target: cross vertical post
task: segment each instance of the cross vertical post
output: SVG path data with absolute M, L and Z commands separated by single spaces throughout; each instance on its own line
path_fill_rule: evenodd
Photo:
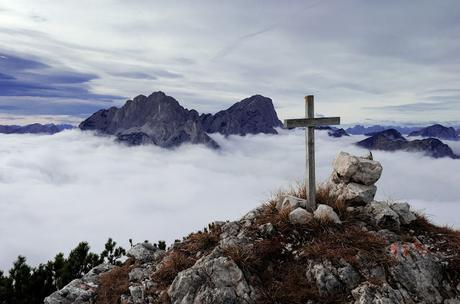
M 315 151 L 314 147 L 315 143 L 314 135 L 316 126 L 327 126 L 340 124 L 340 117 L 322 117 L 314 118 L 314 96 L 310 95 L 305 97 L 305 118 L 287 119 L 284 122 L 284 126 L 289 129 L 300 127 L 305 127 L 306 161 L 306 180 L 305 184 L 306 190 L 306 197 L 308 201 L 314 204 L 316 197 L 315 167 Z
M 314 133 L 315 129 L 315 126 L 309 126 L 306 128 L 307 142 L 307 157 L 306 163 L 308 175 L 307 179 L 306 188 L 307 193 L 309 202 L 315 203 L 316 193 L 315 168 L 315 151 L 314 147 L 315 139 Z M 305 97 L 305 105 L 306 117 L 313 119 L 314 117 L 314 95 L 310 95 Z

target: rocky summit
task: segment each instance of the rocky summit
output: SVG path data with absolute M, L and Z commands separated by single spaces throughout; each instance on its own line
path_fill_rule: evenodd
M 274 127 L 283 127 L 282 123 L 278 118 L 271 99 L 260 95 L 255 95 L 245 99 L 233 105 L 228 109 L 218 112 L 214 115 L 210 114 L 201 114 L 200 119 L 205 130 L 209 133 L 215 133 L 217 132 L 226 135 L 236 134 L 240 135 L 264 133 L 269 134 L 278 134 Z
M 199 115 L 197 111 L 183 108 L 178 101 L 162 92 L 156 92 L 148 96 L 140 95 L 132 100 L 128 100 L 125 105 L 120 108 L 113 107 L 108 109 L 98 111 L 80 124 L 80 130 L 94 130 L 103 134 L 115 135 L 120 142 L 124 142 L 130 145 L 153 144 L 167 148 L 176 147 L 183 143 L 204 144 L 212 148 L 218 148 L 218 144 L 206 133 L 218 132 L 225 135 L 236 134 L 240 135 L 264 133 L 276 133 L 275 127 L 281 127 L 282 125 L 278 118 L 271 99 L 258 95 L 253 96 L 237 103 L 228 109 L 214 114 L 205 114 Z
M 283 303 L 314 304 L 318 303 L 389 304 L 437 303 L 442 304 L 460 303 L 460 232 L 431 224 L 424 216 L 414 212 L 406 202 L 378 201 L 374 199 L 375 185 L 382 173 L 382 165 L 370 156 L 360 157 L 341 152 L 334 161 L 331 178 L 318 188 L 316 202 L 306 201 L 304 187 L 280 193 L 267 202 L 250 211 L 239 220 L 213 223 L 201 231 L 191 234 L 164 250 L 146 243 L 134 245 L 128 252 L 128 258 L 122 266 L 101 265 L 45 299 L 45 304 L 170 303 L 174 304 Z
M 162 92 L 155 92 L 149 96 L 139 95 L 132 100 L 128 100 L 125 105 L 120 108 L 113 107 L 105 110 L 100 110 L 81 123 L 79 127 L 83 130 L 95 130 L 101 133 L 115 135 L 119 141 L 128 143 L 129 145 L 152 144 L 167 148 L 175 147 L 185 142 L 197 144 L 204 144 L 213 148 L 217 148 L 218 144 L 206 134 L 200 123 L 198 114 L 196 111 L 183 108 L 173 97 L 168 96 Z
M 453 127 L 446 127 L 439 124 L 434 124 L 436 125 L 429 126 L 420 130 L 411 132 L 408 136 L 414 136 L 429 137 L 450 140 L 457 140 L 459 139 L 456 131 Z
M 394 151 L 421 152 L 430 157 L 437 158 L 448 157 L 454 159 L 458 159 L 459 157 L 452 150 L 449 146 L 438 139 L 434 138 L 428 138 L 417 140 L 408 140 L 395 129 L 389 129 L 384 131 L 368 134 L 370 137 L 356 143 L 359 146 L 367 149 L 374 150 Z

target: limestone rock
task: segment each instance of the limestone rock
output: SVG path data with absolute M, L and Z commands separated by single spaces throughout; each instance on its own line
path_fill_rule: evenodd
M 380 287 L 379 287 L 366 282 L 361 285 L 353 290 L 352 289 L 352 294 L 355 300 L 354 304 L 373 304 L 377 303 L 388 304 L 416 304 L 408 296 L 404 290 L 396 290 L 392 288 L 389 284 L 385 283 Z
M 351 155 L 345 152 L 340 152 L 336 158 L 333 163 L 333 178 L 336 183 L 343 182 L 347 183 L 352 182 L 365 185 L 372 185 L 380 178 L 382 171 L 382 167 L 380 163 L 376 161 Z
M 277 204 L 278 211 L 279 210 L 286 208 L 291 208 L 289 209 L 293 210 L 299 207 L 303 208 L 310 212 L 312 212 L 316 209 L 316 205 L 315 202 L 311 203 L 304 199 L 299 198 L 291 195 L 286 195 L 281 198 L 281 199 Z
M 309 280 L 315 283 L 321 295 L 327 295 L 339 293 L 344 289 L 343 285 L 338 278 L 334 275 L 334 271 L 332 266 L 330 262 L 326 262 L 324 263 L 310 264 L 307 270 L 306 275 Z
M 324 222 L 332 222 L 336 224 L 340 224 L 342 223 L 335 211 L 334 212 L 333 208 L 327 205 L 320 204 L 314 212 L 314 218 Z
M 342 262 L 343 265 L 337 266 L 333 266 L 330 261 L 325 261 L 323 262 L 310 263 L 308 267 L 307 266 L 306 276 L 309 281 L 315 283 L 321 295 L 331 295 L 339 293 L 346 289 L 346 288 L 351 289 L 355 288 L 360 283 L 360 275 L 351 265 L 345 262 Z
M 313 215 L 309 212 L 302 208 L 299 207 L 294 210 L 290 212 L 289 217 L 290 222 L 293 224 L 305 225 L 313 220 Z
M 377 187 L 374 185 L 363 185 L 355 183 L 351 183 L 347 184 L 343 183 L 335 184 L 337 183 L 330 182 L 325 186 L 329 188 L 330 193 L 333 197 L 337 197 L 337 199 L 342 200 L 349 205 L 365 205 L 373 201 L 377 190 Z
M 94 303 L 94 299 L 96 295 L 99 282 L 99 278 L 100 274 L 107 272 L 113 269 L 115 266 L 108 264 L 102 264 L 97 266 L 92 269 L 80 279 L 76 279 L 71 282 L 62 289 L 53 293 L 49 296 L 44 299 L 44 304 L 90 304 Z
M 133 302 L 133 304 L 143 304 L 144 302 L 144 291 L 142 287 L 137 285 L 135 285 L 129 287 L 129 291 Z
M 143 243 L 139 243 L 135 245 L 130 249 L 128 251 L 126 256 L 131 257 L 139 261 L 144 262 L 149 262 L 153 261 L 163 254 L 164 252 L 165 251 L 159 249 L 151 244 L 149 243 L 145 242 Z
M 379 227 L 384 228 L 395 231 L 399 231 L 400 227 L 399 215 L 391 208 L 389 204 L 385 202 L 380 202 L 374 201 L 365 207 L 369 215 Z
M 442 266 L 436 259 L 434 255 L 424 253 L 410 247 L 406 244 L 399 243 L 397 247 L 400 249 L 395 256 L 397 262 L 390 270 L 390 274 L 393 280 L 397 281 L 410 294 L 411 298 L 425 301 L 427 303 L 442 303 L 443 296 L 441 294 L 439 290 L 443 288 Z M 406 253 L 403 249 L 403 246 L 406 246 Z
M 248 284 L 242 271 L 231 259 L 224 257 L 206 257 L 196 262 L 194 266 L 179 273 L 174 280 L 170 287 L 168 292 L 172 303 L 213 303 L 217 304 L 236 303 L 255 303 L 255 293 L 252 287 Z
M 260 226 L 259 227 L 259 231 L 263 234 L 268 236 L 272 235 L 275 231 L 273 224 L 269 223 L 267 223 Z
M 410 211 L 410 207 L 408 203 L 395 203 L 390 206 L 392 210 L 396 212 L 398 214 L 401 224 L 402 224 L 406 225 L 411 223 L 412 221 L 416 220 L 416 217 L 414 213 Z

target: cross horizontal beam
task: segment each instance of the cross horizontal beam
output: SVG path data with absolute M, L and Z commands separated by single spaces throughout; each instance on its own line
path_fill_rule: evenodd
M 286 128 L 305 127 L 311 127 L 329 125 L 339 125 L 340 123 L 340 117 L 320 117 L 316 118 L 308 118 L 290 119 L 284 120 L 284 125 Z

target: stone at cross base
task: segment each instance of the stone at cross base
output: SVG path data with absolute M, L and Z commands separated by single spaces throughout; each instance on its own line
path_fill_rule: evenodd
M 333 171 L 328 181 L 321 186 L 332 196 L 344 201 L 348 205 L 365 205 L 373 201 L 377 188 L 375 185 L 382 173 L 382 166 L 378 161 L 372 160 L 369 156 L 363 157 L 354 156 L 344 152 L 340 152 L 333 162 Z
M 380 162 L 374 160 L 371 154 L 362 157 L 351 155 L 345 152 L 340 152 L 333 161 L 332 165 L 333 169 L 328 181 L 319 186 L 320 191 L 327 191 L 328 195 L 342 201 L 348 206 L 361 206 L 368 205 L 369 213 L 375 213 L 376 218 L 382 217 L 382 219 L 377 221 L 386 221 L 389 223 L 394 223 L 394 228 L 399 229 L 399 225 L 398 214 L 386 204 L 376 203 L 372 205 L 377 189 L 375 185 L 382 173 L 382 167 Z M 328 206 L 314 203 L 312 204 L 307 200 L 290 195 L 285 195 L 278 200 L 276 206 L 279 210 L 287 208 L 291 209 L 290 219 L 293 224 L 298 224 L 310 221 L 310 218 L 314 217 L 321 221 L 330 221 L 340 225 L 341 222 L 334 210 Z M 400 209 L 404 209 L 404 206 L 400 206 Z M 305 212 L 300 210 L 304 208 Z

